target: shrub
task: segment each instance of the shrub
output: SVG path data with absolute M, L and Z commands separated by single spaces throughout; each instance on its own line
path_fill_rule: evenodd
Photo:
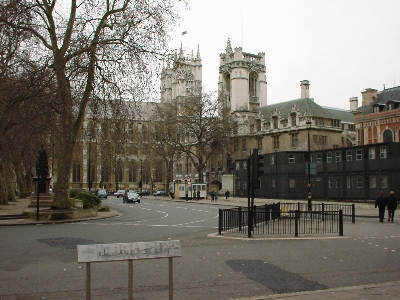
M 80 191 L 76 196 L 75 198 L 83 201 L 83 208 L 86 209 L 96 207 L 100 205 L 101 203 L 101 198 L 91 193 L 83 191 Z
M 110 211 L 110 207 L 108 206 L 100 206 L 98 209 L 99 212 L 106 212 Z
M 70 189 L 69 193 L 69 197 L 72 198 L 76 198 L 76 196 L 82 191 L 79 189 Z

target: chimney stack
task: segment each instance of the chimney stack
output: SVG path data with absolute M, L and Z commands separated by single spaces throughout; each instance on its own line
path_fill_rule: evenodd
M 308 80 L 302 80 L 300 85 L 301 87 L 301 98 L 310 98 L 309 89 L 309 85 L 310 85 Z
M 358 97 L 353 97 L 349 99 L 350 105 L 350 111 L 356 111 L 358 107 Z

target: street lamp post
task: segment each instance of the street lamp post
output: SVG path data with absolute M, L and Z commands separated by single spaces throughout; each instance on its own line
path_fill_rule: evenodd
M 88 177 L 88 191 L 90 191 L 91 187 L 91 148 L 92 134 L 89 132 L 87 135 L 89 140 L 88 151 L 88 167 L 87 171 Z
M 308 210 L 311 211 L 312 209 L 312 200 L 311 189 L 310 170 L 310 163 L 311 159 L 310 152 L 310 127 L 312 123 L 310 118 L 308 118 L 306 122 L 307 126 L 308 134 L 308 153 L 307 157 L 308 181 L 308 195 L 307 193 Z

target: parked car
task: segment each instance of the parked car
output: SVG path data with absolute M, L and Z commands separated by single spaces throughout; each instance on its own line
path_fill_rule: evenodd
M 123 203 L 130 203 L 128 202 L 136 203 L 134 202 L 140 203 L 140 195 L 138 193 L 132 192 L 128 192 L 123 195 Z
M 154 191 L 153 196 L 164 196 L 165 194 L 165 192 L 160 190 L 159 190 L 155 192 Z
M 139 194 L 142 196 L 149 196 L 150 195 L 150 191 L 148 190 L 142 190 Z
M 98 190 L 97 194 L 99 197 L 103 199 L 107 199 L 108 195 L 108 193 L 106 189 L 101 189 L 99 190 Z
M 116 198 L 123 197 L 125 193 L 125 191 L 123 190 L 119 190 L 114 194 L 118 197 Z
M 115 191 L 116 193 L 115 189 L 111 189 L 108 191 L 108 195 L 115 195 Z

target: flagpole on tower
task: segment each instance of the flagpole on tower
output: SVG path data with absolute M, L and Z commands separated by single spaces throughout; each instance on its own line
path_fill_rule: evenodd
M 186 35 L 186 52 L 187 54 L 189 50 L 188 49 L 188 35 L 186 30 L 182 32 L 182 36 L 185 35 Z

